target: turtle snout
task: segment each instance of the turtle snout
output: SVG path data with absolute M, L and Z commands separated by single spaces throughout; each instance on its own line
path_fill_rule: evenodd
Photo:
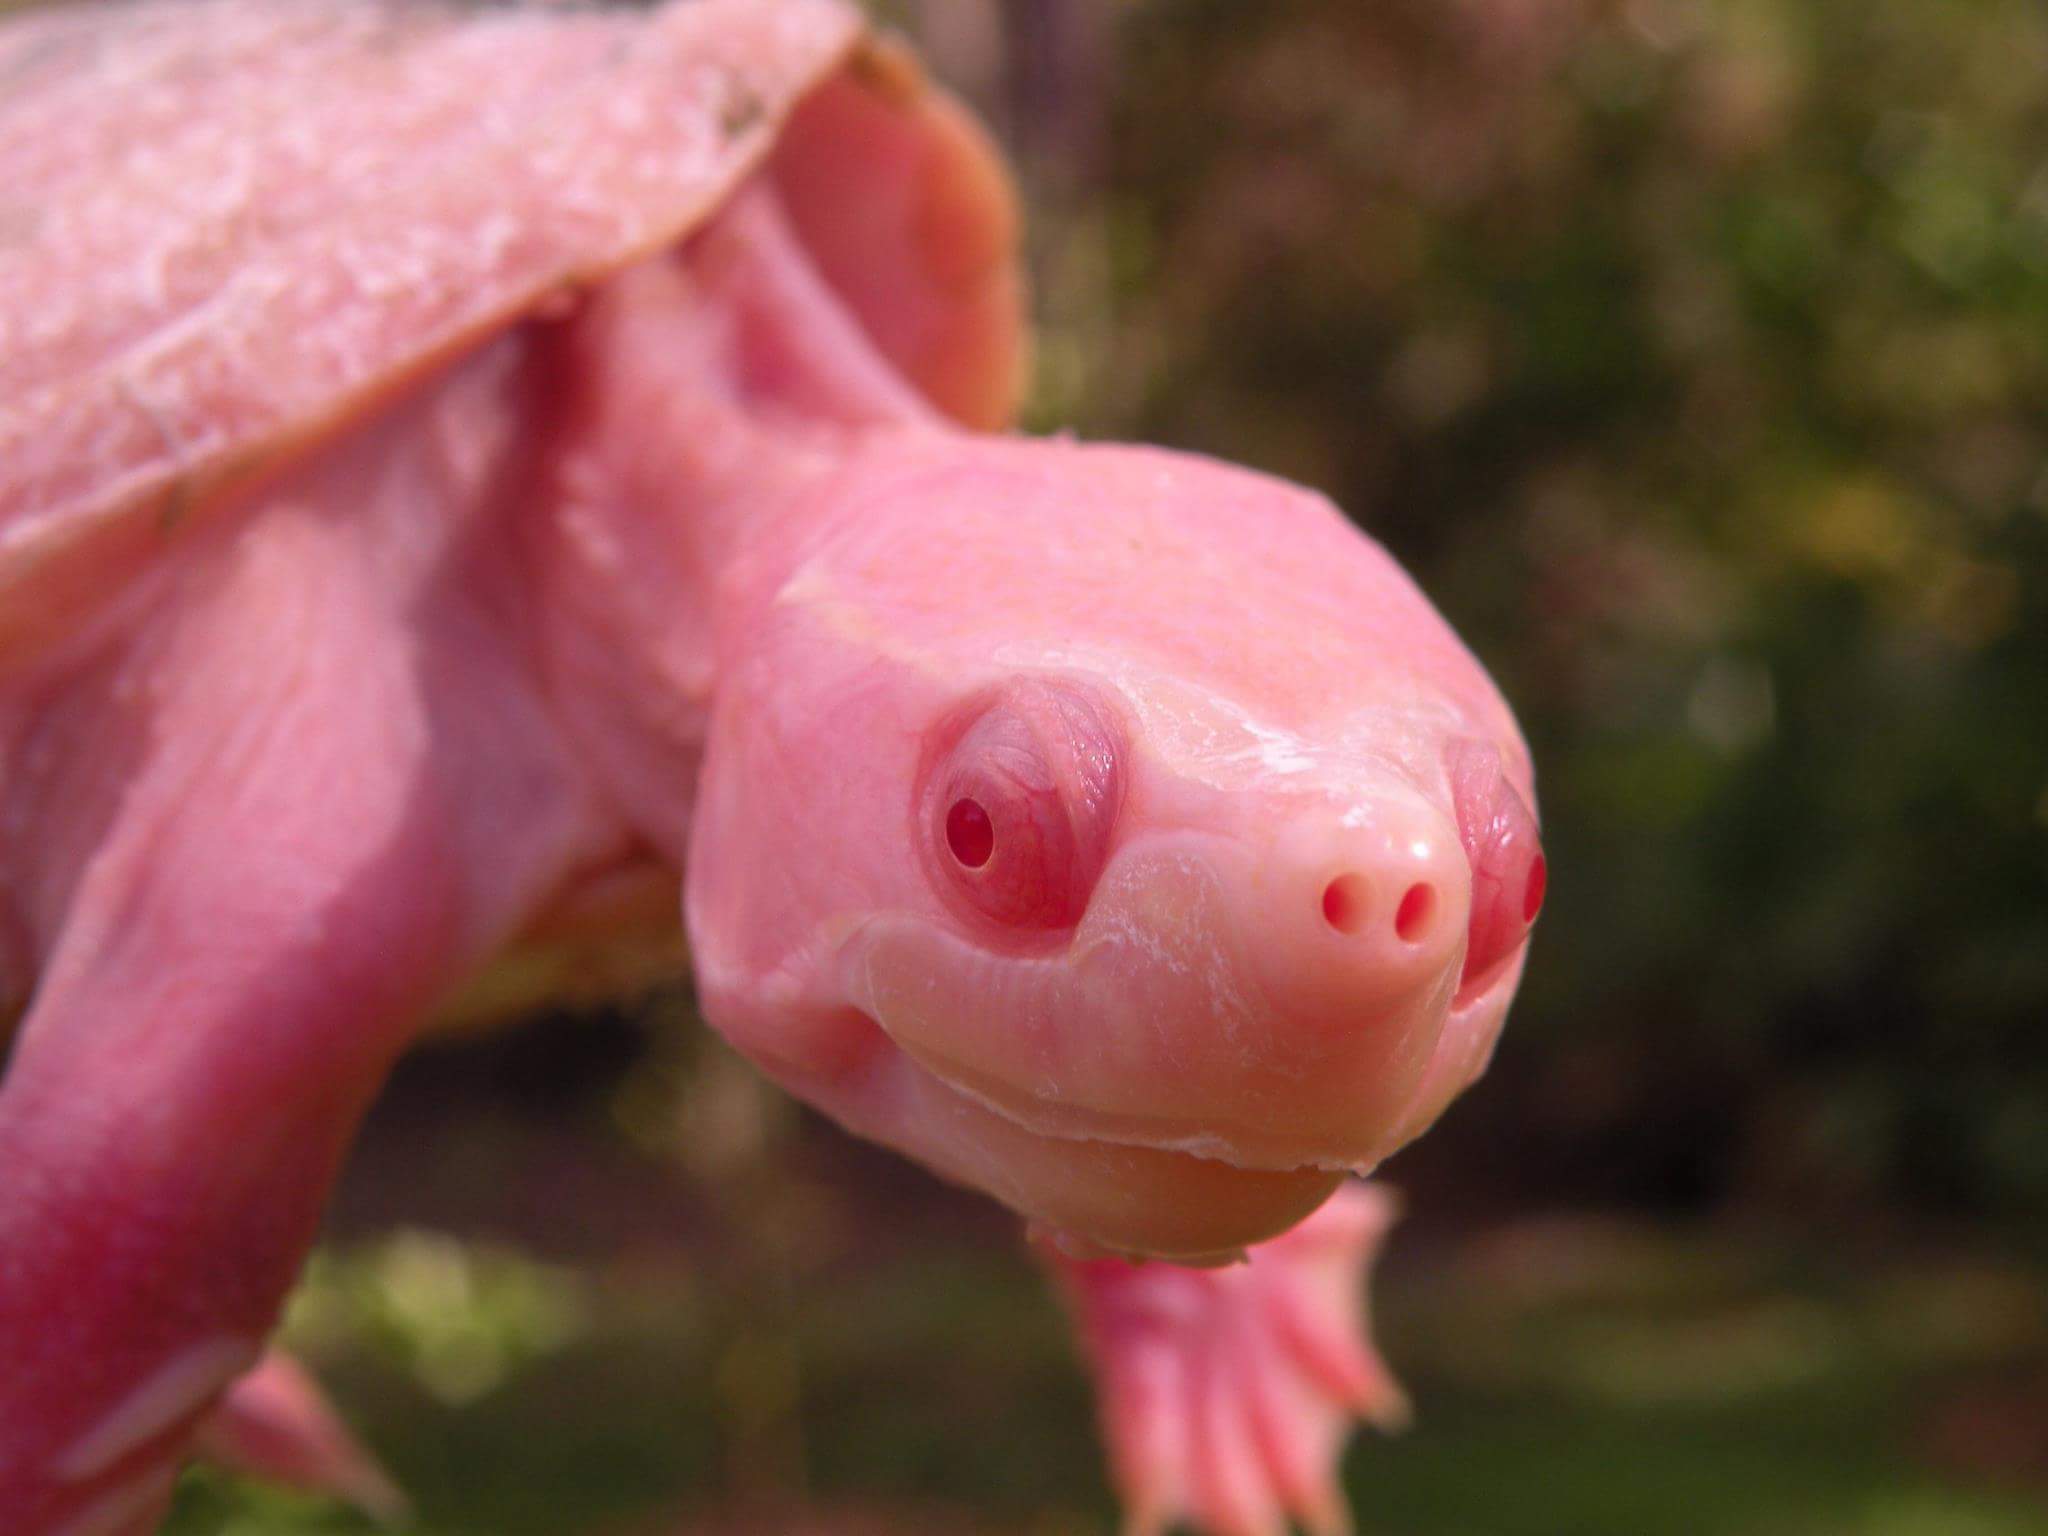
M 1417 795 L 1391 792 L 1346 806 L 1300 815 L 1283 828 L 1270 849 L 1263 885 L 1266 969 L 1285 1009 L 1340 1025 L 1405 1016 L 1446 992 L 1465 939 L 1472 884 L 1457 830 Z

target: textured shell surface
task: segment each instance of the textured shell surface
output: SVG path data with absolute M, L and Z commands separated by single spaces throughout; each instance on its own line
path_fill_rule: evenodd
M 687 235 L 768 152 L 789 109 L 857 46 L 863 18 L 842 0 L 682 0 L 657 12 L 529 6 L 480 7 L 407 0 L 148 0 L 147 4 L 63 6 L 10 19 L 0 31 L 0 317 L 0 668 L 69 629 L 237 481 L 346 426 L 416 377 L 548 300 Z

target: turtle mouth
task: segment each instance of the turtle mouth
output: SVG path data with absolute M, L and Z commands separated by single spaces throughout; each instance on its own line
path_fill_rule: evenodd
M 1420 1133 L 1445 1106 L 1436 1100 L 1442 1086 L 1461 1090 L 1477 1072 L 1467 1070 L 1471 1056 L 1488 1052 L 1521 976 L 1522 952 L 1459 988 L 1446 1015 L 1437 1046 L 1390 1144 L 1373 1156 L 1273 1155 L 1265 1138 L 1250 1143 L 1235 1131 L 1193 1117 L 1132 1113 L 1075 1105 L 1052 1092 L 1034 1093 L 1018 1084 L 984 1074 L 927 1050 L 907 1045 L 882 1012 L 867 1013 L 873 1026 L 954 1095 L 1036 1137 L 1183 1158 L 1219 1167 L 1265 1174 L 1306 1173 L 1370 1175 L 1382 1160 Z
M 1230 1262 L 1251 1246 L 1289 1230 L 1319 1207 L 1345 1178 L 1344 1173 L 1308 1166 L 1292 1169 L 1251 1168 L 1223 1159 L 1111 1136 L 1039 1129 L 972 1091 L 938 1076 L 899 1047 L 888 1046 L 893 1071 L 919 1100 L 929 1123 L 946 1125 L 944 1149 L 906 1144 L 903 1149 L 946 1175 L 976 1185 L 1020 1213 L 1071 1253 L 1160 1259 L 1193 1267 Z
M 991 1115 L 1038 1137 L 1184 1155 L 1220 1165 L 1267 1173 L 1368 1171 L 1412 1138 L 1470 1078 L 1490 1048 L 1520 975 L 1518 956 L 1459 987 L 1456 952 L 1440 980 L 1382 1010 L 1340 1015 L 1324 1007 L 1284 1007 L 1266 995 L 1256 957 L 1213 907 L 1173 935 L 1148 912 L 1092 916 L 1072 947 L 1057 955 L 1002 955 L 924 916 L 898 913 L 862 920 L 840 951 L 839 994 L 924 1071 Z
M 1462 992 L 1444 1016 L 1435 1051 L 1390 1119 L 1376 1128 L 1371 1157 L 1331 1156 L 1312 1144 L 1278 1155 L 1269 1137 L 1247 1136 L 1195 1113 L 1121 1112 L 1107 1096 L 1082 1106 L 1060 1096 L 1058 1083 L 979 1073 L 936 1047 L 930 1018 L 906 1019 L 898 1008 L 902 994 L 873 984 L 857 963 L 849 992 L 874 1033 L 869 1079 L 890 1113 L 862 1128 L 942 1173 L 990 1193 L 1078 1251 L 1101 1251 L 1194 1264 L 1222 1262 L 1304 1220 L 1349 1174 L 1362 1173 L 1427 1126 L 1483 1064 L 1519 975 L 1518 962 Z M 1005 1024 L 1052 1026 L 1021 1013 Z M 1266 1105 L 1264 1115 L 1286 1117 L 1283 1105 Z

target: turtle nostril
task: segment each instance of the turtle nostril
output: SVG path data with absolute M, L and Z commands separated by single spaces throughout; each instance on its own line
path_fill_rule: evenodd
M 1541 910 L 1547 885 L 1547 866 L 1544 858 L 1539 852 L 1530 865 L 1523 896 L 1522 914 L 1524 923 L 1532 923 Z
M 1413 944 L 1421 941 L 1428 933 L 1434 917 L 1437 903 L 1435 887 L 1426 882 L 1419 882 L 1407 888 L 1396 911 L 1394 923 L 1396 933 L 1405 942 Z
M 1330 881 L 1323 892 L 1322 901 L 1323 916 L 1331 928 L 1342 934 L 1356 934 L 1362 927 L 1367 917 L 1369 902 L 1369 890 L 1364 878 L 1355 874 L 1345 874 Z

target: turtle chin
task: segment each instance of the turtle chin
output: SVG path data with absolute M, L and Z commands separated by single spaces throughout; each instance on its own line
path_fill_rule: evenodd
M 1343 1179 L 1343 1173 L 1313 1168 L 1283 1170 L 1243 1168 L 1219 1159 L 1096 1137 L 1077 1137 L 1032 1127 L 934 1076 L 906 1055 L 895 1052 L 899 1095 L 917 1101 L 919 1131 L 905 1138 L 901 1123 L 883 1137 L 943 1175 L 981 1188 L 1033 1221 L 1071 1250 L 1163 1259 L 1189 1265 L 1220 1263 L 1239 1257 L 1246 1248 L 1290 1229 L 1318 1208 Z
M 1311 1157 L 1289 1166 L 1275 1163 L 1263 1137 L 1242 1148 L 1212 1125 L 1159 1118 L 1122 1120 L 1099 1112 L 1084 1113 L 921 1055 L 893 1039 L 886 1048 L 898 1082 L 918 1104 L 924 1125 L 945 1127 L 938 1143 L 898 1144 L 944 1174 L 981 1187 L 1050 1231 L 1083 1257 L 1095 1250 L 1195 1265 L 1233 1260 L 1246 1248 L 1292 1228 L 1319 1207 L 1349 1173 L 1369 1173 L 1372 1164 L 1339 1165 Z M 1484 983 L 1461 994 L 1444 1019 L 1425 1068 L 1379 1142 L 1391 1150 L 1419 1136 L 1484 1071 L 1520 979 L 1523 957 L 1519 954 Z

